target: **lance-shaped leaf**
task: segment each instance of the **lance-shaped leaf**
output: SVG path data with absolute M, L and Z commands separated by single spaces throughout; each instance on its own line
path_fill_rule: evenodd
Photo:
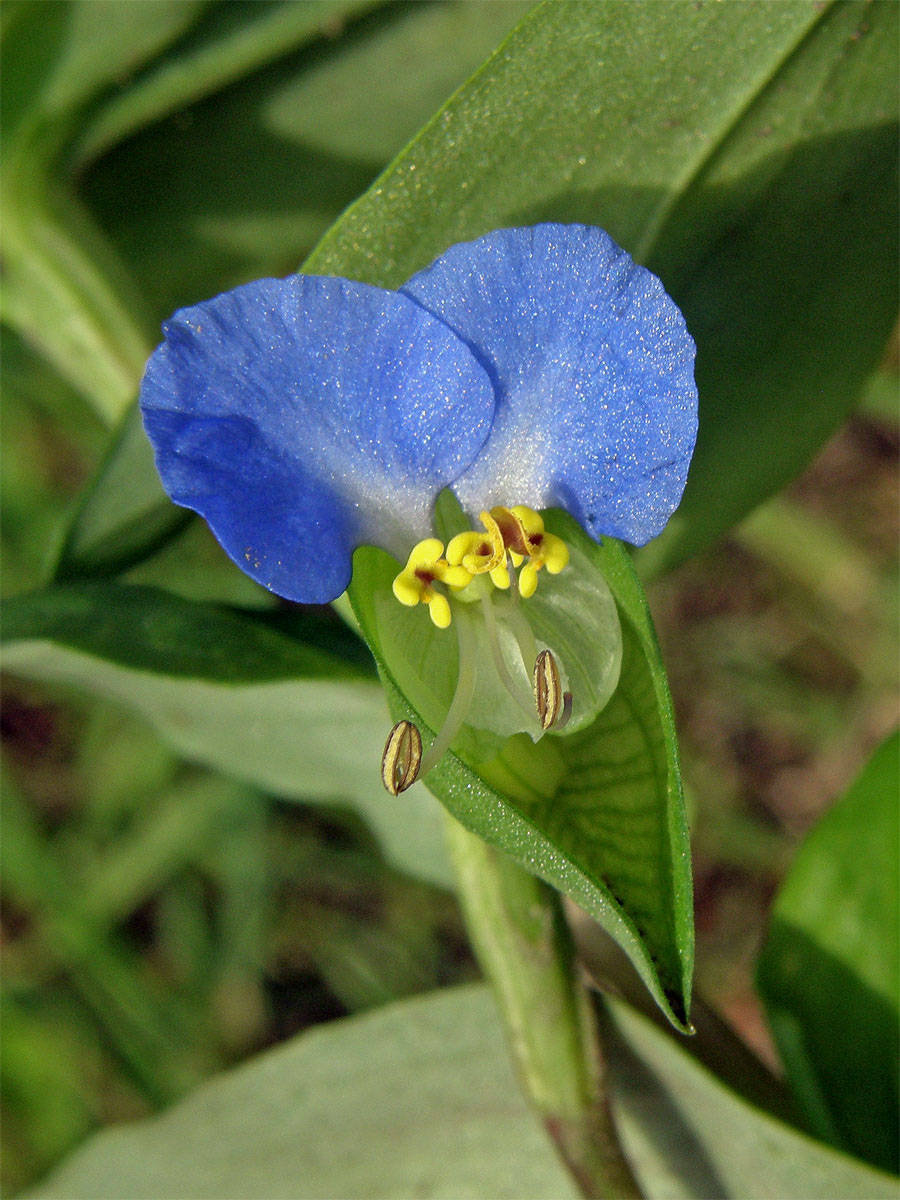
M 75 685 L 137 709 L 180 753 L 282 796 L 303 801 L 351 806 L 372 829 L 389 861 L 399 869 L 446 887 L 450 882 L 438 806 L 426 795 L 402 797 L 386 804 L 377 769 L 388 720 L 380 686 L 371 678 L 367 652 L 342 626 L 310 614 L 290 615 L 294 632 L 285 632 L 257 615 L 189 602 L 156 590 L 111 584 L 70 584 L 5 602 L 2 634 L 5 670 L 28 678 Z

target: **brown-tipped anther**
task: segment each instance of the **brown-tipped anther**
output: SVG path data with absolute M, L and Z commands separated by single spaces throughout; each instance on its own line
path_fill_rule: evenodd
M 411 786 L 418 778 L 422 757 L 422 739 L 418 729 L 411 721 L 403 720 L 395 724 L 388 737 L 383 754 L 381 771 L 384 787 L 392 795 L 398 795 Z
M 547 730 L 554 726 L 565 714 L 565 696 L 569 695 L 569 707 L 571 707 L 571 696 L 563 691 L 558 667 L 552 652 L 546 649 L 540 652 L 536 658 L 533 673 L 533 690 L 535 706 L 543 730 Z

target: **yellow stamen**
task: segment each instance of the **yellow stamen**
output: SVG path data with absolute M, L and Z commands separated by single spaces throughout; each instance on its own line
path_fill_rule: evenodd
M 456 535 L 447 545 L 447 559 L 450 564 L 461 564 L 472 576 L 491 572 L 504 567 L 506 551 L 502 532 L 490 513 L 484 511 L 479 516 L 487 532 L 469 531 Z
M 497 507 L 491 510 L 491 514 L 502 531 L 505 544 L 515 560 L 528 558 L 519 575 L 519 589 L 522 596 L 526 599 L 533 595 L 537 587 L 538 573 L 545 566 L 549 574 L 559 574 L 569 562 L 569 550 L 563 539 L 545 531 L 543 519 L 539 513 L 525 506 L 519 505 L 511 508 Z
M 527 599 L 535 593 L 540 571 L 545 568 L 552 576 L 563 570 L 569 561 L 569 551 L 563 540 L 546 531 L 541 515 L 533 509 L 520 505 L 510 508 L 498 506 L 479 515 L 485 531 L 470 530 L 455 535 L 447 545 L 445 558 L 443 542 L 434 537 L 423 539 L 413 548 L 405 567 L 393 580 L 393 591 L 399 602 L 409 607 L 424 603 L 428 605 L 431 619 L 438 628 L 448 628 L 453 612 L 448 598 L 468 587 L 476 577 L 487 575 L 495 588 L 508 590 L 518 574 L 518 594 Z M 435 589 L 434 583 L 445 585 L 449 592 Z
M 527 599 L 534 595 L 537 588 L 538 580 L 538 566 L 531 559 L 520 569 L 518 580 L 519 592 L 523 599 Z
M 438 628 L 444 629 L 450 625 L 452 614 L 447 596 L 432 585 L 437 582 L 456 588 L 463 588 L 471 582 L 472 576 L 463 566 L 448 563 L 442 556 L 444 548 L 443 544 L 438 538 L 427 538 L 416 544 L 410 554 L 406 566 L 395 578 L 392 585 L 393 592 L 398 601 L 408 607 L 413 607 L 421 602 L 428 605 L 430 618 Z
M 496 587 L 502 590 L 509 589 L 510 585 L 509 567 L 505 563 L 490 570 L 490 576 L 491 580 Z

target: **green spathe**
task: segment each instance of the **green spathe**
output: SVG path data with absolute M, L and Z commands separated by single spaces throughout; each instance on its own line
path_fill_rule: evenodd
M 536 742 L 543 736 L 532 696 L 532 672 L 538 652 L 549 648 L 558 663 L 564 684 L 573 695 L 571 720 L 551 737 L 564 737 L 588 727 L 609 700 L 618 682 L 622 657 L 622 634 L 615 601 L 601 571 L 584 551 L 572 545 L 569 564 L 558 576 L 542 572 L 536 593 L 526 600 L 513 591 L 502 591 L 489 585 L 485 576 L 474 581 L 459 600 L 451 599 L 453 618 L 449 629 L 436 629 L 423 605 L 411 610 L 398 604 L 389 590 L 396 563 L 375 552 L 364 551 L 372 570 L 373 608 L 379 644 L 393 676 L 428 728 L 436 732 L 444 724 L 462 675 L 473 681 L 464 728 L 453 744 L 465 760 L 477 765 L 497 756 L 507 738 L 523 732 Z M 439 502 L 436 524 L 444 541 L 466 527 L 467 519 L 452 494 L 446 491 Z

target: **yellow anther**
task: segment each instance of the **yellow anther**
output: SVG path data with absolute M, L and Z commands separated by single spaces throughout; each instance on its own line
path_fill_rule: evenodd
M 519 574 L 519 592 L 525 598 L 532 596 L 536 590 L 539 571 L 545 567 L 550 574 L 559 574 L 569 562 L 569 551 L 563 539 L 545 531 L 543 519 L 539 513 L 525 506 L 518 505 L 511 508 L 497 507 L 492 510 L 492 515 L 502 530 L 505 544 L 517 564 L 527 559 Z
M 446 595 L 434 589 L 433 584 L 439 582 L 457 588 L 465 587 L 471 580 L 472 576 L 463 566 L 449 564 L 442 556 L 444 548 L 443 544 L 438 538 L 428 538 L 416 544 L 410 554 L 406 566 L 395 578 L 392 585 L 393 592 L 398 601 L 408 607 L 413 607 L 421 602 L 429 605 L 429 614 L 434 624 L 439 628 L 447 628 L 451 622 L 451 609 Z
M 563 540 L 547 532 L 541 545 L 541 561 L 549 573 L 554 575 L 559 573 L 569 564 L 569 549 Z
M 520 560 L 531 555 L 532 549 L 529 535 L 532 530 L 536 533 L 543 533 L 543 522 L 539 515 L 532 510 L 519 505 L 511 509 L 498 505 L 490 512 L 502 531 L 504 543 L 507 549 L 519 556 Z M 539 527 L 535 527 L 531 518 L 536 519 Z M 528 514 L 528 522 L 523 518 L 523 514 Z
M 429 596 L 424 597 L 425 601 L 429 606 L 429 614 L 434 625 L 440 629 L 446 629 L 451 623 L 451 611 L 449 602 L 446 596 L 433 590 Z
M 470 530 L 455 535 L 447 545 L 445 558 L 443 543 L 437 538 L 426 538 L 414 547 L 404 568 L 393 581 L 393 592 L 399 602 L 409 607 L 422 603 L 428 604 L 431 620 L 438 628 L 446 628 L 451 623 L 452 611 L 446 594 L 432 586 L 438 582 L 455 591 L 467 588 L 477 576 L 488 575 L 494 587 L 504 590 L 509 589 L 518 569 L 518 590 L 523 599 L 532 596 L 537 588 L 539 571 L 545 567 L 550 575 L 561 572 L 569 561 L 569 551 L 563 540 L 545 531 L 543 519 L 536 511 L 525 506 L 498 507 L 480 514 L 484 532 Z
M 531 559 L 521 568 L 518 578 L 519 591 L 524 600 L 529 598 L 536 592 L 538 581 L 538 567 Z
M 490 513 L 485 511 L 480 514 L 480 519 L 485 527 L 485 532 L 469 531 L 456 535 L 449 543 L 447 549 L 447 560 L 452 564 L 461 564 L 472 576 L 492 572 L 504 564 L 506 551 L 502 531 Z
M 487 541 L 485 534 L 474 531 L 467 531 L 454 536 L 447 545 L 447 561 L 453 565 L 459 565 L 467 558 L 475 558 L 479 559 L 491 553 L 491 548 Z
M 529 507 L 521 505 L 515 505 L 509 510 L 517 519 L 528 537 L 533 534 L 540 534 L 544 533 L 544 524 L 543 519 L 539 513 Z
M 496 567 L 490 571 L 490 576 L 491 580 L 496 587 L 502 590 L 507 590 L 510 586 L 510 578 L 508 566 L 504 563 Z

